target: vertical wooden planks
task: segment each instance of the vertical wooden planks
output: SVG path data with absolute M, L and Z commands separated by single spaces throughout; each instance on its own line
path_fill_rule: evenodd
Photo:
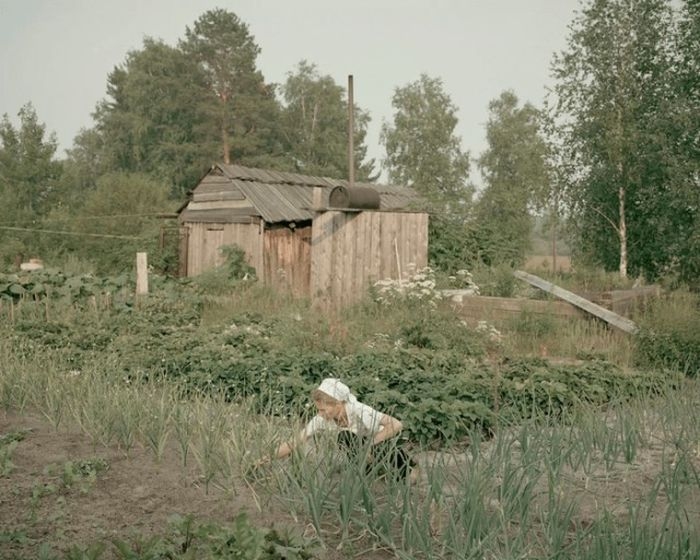
M 309 241 L 311 234 L 311 227 L 291 229 L 282 227 L 266 230 L 264 236 L 264 262 L 263 266 L 266 282 L 278 290 L 290 290 L 292 294 L 298 297 L 309 297 L 310 286 L 309 281 L 311 266 L 311 254 Z
M 399 254 L 399 263 L 403 281 L 407 280 L 414 272 L 413 268 L 415 264 L 411 258 L 411 238 L 412 238 L 410 214 L 396 214 L 397 222 L 396 246 Z
M 427 265 L 427 215 L 416 213 L 399 213 L 366 211 L 358 214 L 330 211 L 318 215 L 313 222 L 310 259 L 311 263 L 310 293 L 315 304 L 326 309 L 338 308 L 359 301 L 375 281 L 389 278 L 398 279 L 398 272 L 400 268 L 404 281 L 408 276 L 410 263 L 415 264 L 416 269 Z
M 418 267 L 424 267 L 428 266 L 428 254 L 429 232 L 429 214 L 418 214 L 420 232 L 419 243 L 416 249 L 418 253 L 416 260 L 420 263 Z
M 381 251 L 382 239 L 382 225 L 383 221 L 380 213 L 371 213 L 371 243 L 370 266 L 370 274 L 374 277 L 375 282 L 384 279 L 382 267 Z
M 311 275 L 311 294 L 313 303 L 321 308 L 326 309 L 330 304 L 330 293 L 332 285 L 332 268 L 333 218 L 334 212 L 326 212 L 321 214 L 317 214 L 312 224 L 311 257 L 312 268 Z
M 396 265 L 396 259 L 394 245 L 394 241 L 396 234 L 396 219 L 394 213 L 385 213 L 381 218 L 381 245 L 380 264 L 381 268 L 380 273 L 382 279 L 398 279 L 398 268 Z
M 341 257 L 344 262 L 344 277 L 342 299 L 342 305 L 346 305 L 357 300 L 357 275 L 363 273 L 357 269 L 355 258 L 357 253 L 358 235 L 358 223 L 357 219 L 360 213 L 345 213 L 344 236 L 344 243 L 345 247 Z
M 363 212 L 357 216 L 357 248 L 354 267 L 355 271 L 357 296 L 359 300 L 366 294 L 372 282 L 371 261 L 371 219 L 374 213 L 370 212 Z
M 178 248 L 179 252 L 178 257 L 178 277 L 184 277 L 188 276 L 189 257 L 190 245 L 190 227 L 181 225 L 179 229 L 179 237 Z
M 335 307 L 341 306 L 343 297 L 342 293 L 343 285 L 342 285 L 344 270 L 344 262 L 342 255 L 344 248 L 344 240 L 343 236 L 345 232 L 344 226 L 345 216 L 343 212 L 333 212 L 332 221 L 333 226 L 331 235 L 332 239 L 331 262 L 331 288 L 330 295 L 331 305 Z
M 255 268 L 259 276 L 263 270 L 262 256 L 263 252 L 262 243 L 262 237 L 259 233 L 259 224 L 224 224 L 188 223 L 187 250 L 186 256 L 187 262 L 186 272 L 188 276 L 195 276 L 214 266 L 221 264 L 223 260 L 220 250 L 223 245 L 237 245 L 245 252 L 249 263 Z
M 311 231 L 310 250 L 311 254 L 310 259 L 311 263 L 310 280 L 310 297 L 313 304 L 316 305 L 320 298 L 321 251 L 320 238 L 323 227 L 324 219 L 324 214 L 320 213 L 316 213 L 312 222 Z

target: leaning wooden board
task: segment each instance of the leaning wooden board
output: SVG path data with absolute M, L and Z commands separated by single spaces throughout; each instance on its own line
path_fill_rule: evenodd
M 535 275 L 521 271 L 515 271 L 514 275 L 518 278 L 536 287 L 554 295 L 572 304 L 622 330 L 631 334 L 635 334 L 639 329 L 637 325 L 632 321 L 598 305 L 580 296 L 553 284 Z

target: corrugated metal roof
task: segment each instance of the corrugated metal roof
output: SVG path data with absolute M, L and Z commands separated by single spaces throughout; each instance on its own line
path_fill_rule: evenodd
M 212 200 L 211 195 L 221 193 L 222 200 L 232 198 L 232 193 L 242 193 L 250 202 L 254 209 L 250 214 L 261 216 L 264 221 L 270 223 L 312 220 L 314 214 L 311 210 L 313 191 L 313 187 L 322 187 L 328 191 L 337 186 L 348 186 L 348 181 L 322 177 L 307 176 L 293 173 L 245 167 L 239 165 L 217 164 L 210 173 L 224 173 L 223 177 L 218 175 L 214 181 L 208 174 L 194 190 L 193 194 L 207 194 L 207 200 Z M 421 200 L 411 188 L 397 186 L 355 182 L 356 186 L 370 187 L 380 192 L 380 210 L 405 210 L 412 204 Z M 217 215 L 226 210 L 216 210 Z
M 289 221 L 301 221 L 313 219 L 313 214 L 310 210 L 312 189 L 302 186 L 277 183 L 265 183 L 252 181 L 234 180 L 233 183 L 242 191 L 259 213 L 263 220 L 270 223 Z

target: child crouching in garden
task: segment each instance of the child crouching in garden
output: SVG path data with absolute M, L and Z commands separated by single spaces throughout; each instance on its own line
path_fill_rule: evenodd
M 366 472 L 372 472 L 377 466 L 386 465 L 397 479 L 415 480 L 417 473 L 414 462 L 402 448 L 396 445 L 395 438 L 401 431 L 403 427 L 399 420 L 388 414 L 380 412 L 369 406 L 358 401 L 347 385 L 334 378 L 326 378 L 312 393 L 312 399 L 317 410 L 317 415 L 313 417 L 295 440 L 282 443 L 277 449 L 275 458 L 283 458 L 289 456 L 297 446 L 324 431 L 336 434 L 338 446 L 347 452 L 349 457 L 356 460 L 366 459 Z M 261 460 L 258 465 L 268 462 L 270 458 Z

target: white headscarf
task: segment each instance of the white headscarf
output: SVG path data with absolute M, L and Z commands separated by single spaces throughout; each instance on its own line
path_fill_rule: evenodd
M 349 387 L 336 378 L 325 378 L 318 387 L 318 390 L 324 393 L 334 399 L 341 402 L 355 402 L 357 401 L 356 397 L 352 393 Z

